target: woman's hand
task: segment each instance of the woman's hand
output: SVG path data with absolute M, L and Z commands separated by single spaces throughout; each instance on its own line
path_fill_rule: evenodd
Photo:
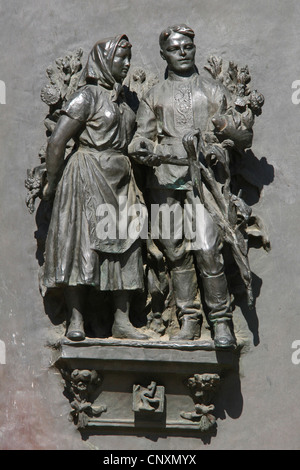
M 43 190 L 43 199 L 47 201 L 51 200 L 55 196 L 56 186 L 53 182 L 52 184 L 48 182 L 47 182 Z
M 75 137 L 82 130 L 84 123 L 71 118 L 65 115 L 61 115 L 54 130 L 48 141 L 46 152 L 46 163 L 47 177 L 48 181 L 43 190 L 43 200 L 49 200 L 54 197 L 57 185 L 64 168 L 64 159 L 66 146 L 70 139 Z

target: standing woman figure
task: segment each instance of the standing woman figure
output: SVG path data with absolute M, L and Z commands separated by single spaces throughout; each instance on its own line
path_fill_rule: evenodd
M 49 140 L 46 154 L 47 184 L 44 190 L 44 198 L 49 199 L 55 194 L 45 253 L 44 284 L 49 289 L 63 286 L 69 315 L 66 337 L 74 341 L 85 340 L 84 319 L 85 304 L 87 285 L 103 291 L 111 291 L 114 308 L 113 336 L 118 338 L 147 339 L 146 335 L 134 328 L 129 319 L 129 312 L 131 295 L 134 291 L 143 289 L 143 267 L 138 230 L 136 235 L 118 237 L 119 232 L 125 228 L 120 226 L 120 201 L 126 201 L 127 207 L 141 203 L 127 152 L 127 147 L 131 139 L 136 116 L 125 101 L 122 83 L 128 72 L 131 58 L 131 46 L 126 35 L 105 39 L 96 43 L 89 55 L 88 60 L 78 84 L 78 89 L 63 108 L 57 125 Z M 103 237 L 103 230 L 99 230 L 100 215 L 104 213 L 108 209 L 114 236 Z M 72 138 L 76 141 L 75 150 L 68 159 L 64 159 L 67 142 Z M 136 223 L 138 215 L 133 214 L 130 220 Z

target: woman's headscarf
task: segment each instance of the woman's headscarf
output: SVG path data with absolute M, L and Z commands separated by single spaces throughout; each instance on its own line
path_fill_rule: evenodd
M 97 82 L 105 88 L 113 90 L 112 96 L 112 100 L 116 100 L 123 87 L 118 83 L 116 81 L 112 74 L 112 68 L 114 56 L 119 43 L 123 40 L 129 42 L 128 37 L 124 34 L 116 37 L 103 39 L 95 44 L 89 55 L 87 63 L 78 82 L 78 87 L 81 87 L 85 85 L 91 80 L 97 80 Z

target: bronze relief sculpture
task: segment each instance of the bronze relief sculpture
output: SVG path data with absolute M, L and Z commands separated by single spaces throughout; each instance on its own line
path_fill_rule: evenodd
M 56 66 L 47 70 L 50 84 L 42 90 L 42 98 L 50 107 L 46 120 L 47 144 L 40 152 L 41 165 L 27 172 L 27 206 L 32 213 L 37 196 L 44 205 L 44 231 L 39 242 L 42 251 L 40 285 L 43 295 L 59 292 L 63 299 L 65 337 L 59 339 L 62 349 L 67 348 L 58 362 L 64 377 L 73 377 L 67 356 L 76 361 L 83 358 L 76 351 L 85 351 L 84 374 L 100 373 L 107 366 L 106 347 L 120 364 L 118 374 L 132 361 L 139 372 L 127 389 L 134 391 L 133 410 L 138 421 L 155 419 L 155 425 L 209 432 L 215 426 L 214 407 L 203 391 L 219 382 L 223 364 L 216 354 L 212 360 L 214 368 L 210 374 L 201 355 L 202 350 L 232 354 L 240 347 L 233 326 L 235 284 L 228 281 L 229 277 L 241 279 L 249 307 L 253 306 L 252 277 L 248 257 L 248 240 L 251 235 L 260 239 L 265 249 L 270 249 L 262 222 L 245 201 L 240 176 L 241 161 L 252 144 L 255 117 L 260 115 L 264 100 L 261 94 L 248 88 L 251 78 L 247 67 L 239 68 L 231 61 L 226 69 L 221 59 L 210 57 L 205 73 L 199 73 L 195 63 L 194 31 L 184 23 L 164 29 L 159 38 L 160 54 L 167 65 L 165 78 L 161 80 L 139 66 L 130 74 L 131 45 L 126 34 L 96 42 L 83 68 L 81 50 L 56 61 Z M 175 349 L 178 356 L 176 360 L 180 378 L 197 377 L 201 383 L 201 396 L 191 402 L 196 411 L 186 412 L 186 408 L 178 408 L 178 421 L 166 420 L 168 397 L 168 372 L 165 378 L 157 364 L 163 367 L 175 358 L 171 353 Z M 102 418 L 102 413 L 109 413 L 111 396 L 105 396 L 105 406 L 97 401 L 97 391 L 87 401 L 88 406 L 80 410 L 83 426 L 135 426 L 134 418 Z M 107 295 L 110 315 L 106 316 L 104 301 L 91 310 L 87 300 L 90 291 Z M 106 326 L 105 334 L 87 327 L 88 319 L 102 319 Z M 210 340 L 203 339 L 202 325 L 205 318 L 211 332 Z M 198 356 L 189 361 L 184 354 L 198 350 Z M 132 310 L 140 312 L 140 322 L 133 321 Z M 149 366 L 152 375 L 142 376 Z M 80 360 L 75 370 L 81 370 Z

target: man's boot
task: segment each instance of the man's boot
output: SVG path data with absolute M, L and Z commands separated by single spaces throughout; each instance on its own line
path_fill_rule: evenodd
M 180 330 L 177 334 L 169 336 L 171 341 L 178 341 L 199 339 L 200 335 L 200 319 L 201 317 L 199 300 L 197 300 L 197 279 L 195 269 L 191 270 L 185 270 L 183 271 L 173 270 L 172 277 L 175 300 L 178 311 L 178 319 L 180 326 Z
M 216 347 L 219 348 L 230 348 L 235 346 L 236 342 L 231 330 L 232 322 L 229 320 L 219 320 L 215 321 L 213 325 L 214 331 L 214 342 Z
M 193 317 L 193 314 L 184 314 L 179 322 L 180 324 L 180 330 L 177 334 L 173 335 L 171 335 L 169 339 L 172 341 L 178 341 L 191 340 L 198 339 L 200 336 L 200 330 L 199 319 Z
M 205 300 L 206 304 L 210 310 L 208 317 L 213 326 L 213 333 L 215 346 L 218 348 L 230 348 L 236 345 L 236 341 L 232 331 L 232 322 L 231 299 L 228 290 L 226 277 L 223 271 L 220 274 L 208 276 L 209 275 L 202 276 Z

